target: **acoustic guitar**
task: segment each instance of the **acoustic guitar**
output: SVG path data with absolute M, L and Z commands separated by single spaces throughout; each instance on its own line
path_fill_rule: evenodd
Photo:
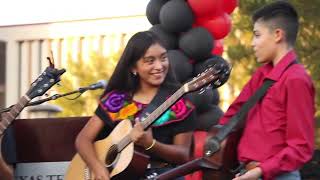
M 122 120 L 113 130 L 108 137 L 94 143 L 94 146 L 98 159 L 105 164 L 109 171 L 111 179 L 121 179 L 120 176 L 131 179 L 135 177 L 141 177 L 148 164 L 148 156 L 142 154 L 137 151 L 135 151 L 134 144 L 128 135 L 132 129 L 132 125 L 130 120 Z M 142 123 L 145 130 L 147 130 L 152 124 L 155 121 L 169 108 L 186 93 L 198 90 L 214 81 L 215 83 L 219 83 L 218 75 L 220 71 L 216 70 L 214 66 L 202 73 L 189 82 L 185 84 L 180 88 L 163 103 L 159 107 L 146 117 Z M 90 170 L 79 154 L 76 154 L 72 160 L 65 176 L 65 180 L 85 180 L 94 179 L 95 175 Z M 129 172 L 137 172 L 134 175 Z M 130 170 L 132 166 L 135 170 Z
M 66 71 L 63 69 L 59 70 L 54 68 L 53 64 L 50 65 L 52 66 L 48 66 L 42 74 L 32 83 L 30 88 L 29 89 L 26 94 L 19 99 L 18 103 L 11 107 L 10 111 L 9 112 L 5 112 L 1 114 L 0 129 L 0 150 L 1 150 L 2 141 L 5 131 L 9 126 L 12 122 L 20 113 L 28 103 L 29 101 L 38 96 L 42 95 L 49 89 L 58 82 L 60 81 L 60 76 Z M 2 153 L 0 152 L 0 179 L 9 180 L 13 180 L 13 172 L 12 167 L 9 166 L 4 160 L 2 156 Z

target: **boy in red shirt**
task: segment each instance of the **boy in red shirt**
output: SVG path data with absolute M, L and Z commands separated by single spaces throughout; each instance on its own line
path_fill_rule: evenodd
M 240 140 L 238 148 L 238 155 L 239 161 L 244 163 L 257 162 L 257 167 L 248 171 L 244 174 L 235 176 L 234 180 L 247 180 L 260 179 L 269 180 L 273 179 L 280 180 L 293 180 L 300 179 L 299 169 L 304 164 L 311 159 L 314 148 L 314 133 L 315 123 L 314 119 L 315 107 L 315 90 L 311 79 L 302 65 L 297 63 L 297 56 L 294 50 L 294 46 L 296 39 L 299 25 L 297 12 L 292 5 L 284 1 L 276 1 L 257 10 L 253 16 L 254 27 L 253 31 L 254 35 L 252 43 L 253 49 L 258 62 L 263 64 L 255 73 L 225 114 L 220 120 L 220 124 L 225 124 L 256 91 L 263 83 L 267 78 L 275 81 L 272 87 L 269 88 L 266 94 L 248 113 L 243 134 Z

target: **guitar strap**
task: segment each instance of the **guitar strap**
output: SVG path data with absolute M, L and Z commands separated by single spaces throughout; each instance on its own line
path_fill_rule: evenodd
M 255 93 L 255 94 L 248 99 L 248 100 L 240 109 L 232 118 L 232 119 L 236 118 L 237 120 L 237 122 L 240 121 L 245 118 L 250 109 L 260 100 L 263 98 L 267 91 L 275 82 L 275 81 L 270 79 L 266 79 L 260 87 Z M 299 63 L 295 59 L 293 62 L 289 64 L 283 72 L 285 72 L 291 65 Z M 242 128 L 244 125 L 244 123 L 240 123 L 239 126 L 240 124 L 239 128 Z
M 256 91 L 254 95 L 250 97 L 248 101 L 244 104 L 242 106 L 238 112 L 230 119 L 226 127 L 230 127 L 230 129 L 228 128 L 221 130 L 220 130 L 216 136 L 217 140 L 220 142 L 225 139 L 225 138 L 231 131 L 234 127 L 238 126 L 238 128 L 240 128 L 245 125 L 243 121 L 240 121 L 246 118 L 245 117 L 250 109 L 264 96 L 269 88 L 273 85 L 275 81 L 270 79 L 266 79 L 268 80 L 265 80 L 261 87 Z

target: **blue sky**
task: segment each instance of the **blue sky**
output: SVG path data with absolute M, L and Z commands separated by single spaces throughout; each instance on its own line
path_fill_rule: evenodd
M 0 26 L 23 24 L 41 23 L 48 22 L 53 22 L 67 20 L 72 20 L 87 19 L 108 17 L 115 16 L 132 15 L 141 14 L 145 14 L 146 5 L 150 0 L 29 0 L 25 1 L 17 0 L 5 0 L 1 2 L 0 21 Z

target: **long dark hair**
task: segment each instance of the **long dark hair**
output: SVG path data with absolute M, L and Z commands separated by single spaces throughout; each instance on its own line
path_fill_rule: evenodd
M 112 75 L 110 79 L 106 88 L 105 93 L 107 93 L 113 90 L 128 92 L 132 94 L 136 91 L 139 85 L 139 77 L 132 75 L 131 70 L 135 65 L 140 58 L 144 56 L 149 47 L 155 44 L 159 44 L 165 48 L 164 44 L 161 41 L 153 32 L 149 31 L 142 31 L 144 32 L 139 32 L 133 35 L 128 42 Z M 176 79 L 171 69 L 170 64 L 169 67 L 168 72 L 164 81 L 161 86 L 176 86 L 180 83 Z

